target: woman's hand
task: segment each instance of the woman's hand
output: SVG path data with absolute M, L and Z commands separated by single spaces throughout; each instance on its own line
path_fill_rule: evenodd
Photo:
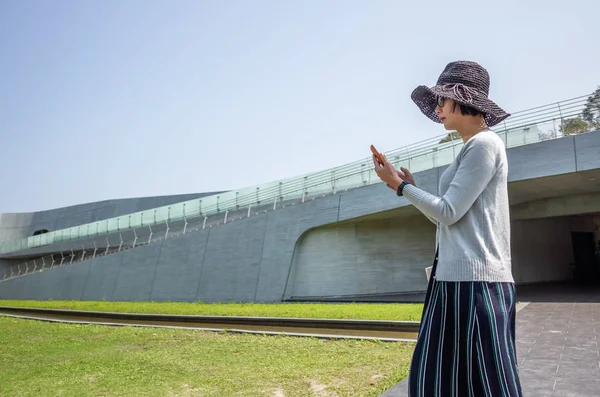
M 403 181 L 404 173 L 397 171 L 391 163 L 387 159 L 385 155 L 381 154 L 383 162 L 383 165 L 380 165 L 375 155 L 372 156 L 373 160 L 374 166 L 375 171 L 382 182 L 386 183 L 389 188 L 396 191 L 400 185 Z
M 403 167 L 401 167 L 401 169 L 402 173 L 399 172 L 401 178 L 409 183 L 414 186 L 416 186 L 416 183 L 414 182 L 414 178 L 410 171 L 407 169 Z

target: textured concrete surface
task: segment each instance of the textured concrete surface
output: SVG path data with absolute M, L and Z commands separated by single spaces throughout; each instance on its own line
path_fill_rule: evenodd
M 524 395 L 535 397 L 557 396 L 584 397 L 596 396 L 600 394 L 600 351 L 598 345 L 600 333 L 600 303 L 576 302 L 532 303 L 518 315 L 518 328 L 517 347 L 520 373 Z
M 600 351 L 598 343 L 600 342 L 600 294 L 598 290 L 587 290 L 574 294 L 567 285 L 564 289 L 552 291 L 550 295 L 541 297 L 534 291 L 528 296 L 540 302 L 532 302 L 517 313 L 517 355 L 519 363 L 519 370 L 524 397 L 590 397 L 600 395 Z M 408 385 L 405 379 L 381 395 L 381 397 L 408 397 Z M 551 303 L 547 300 L 558 300 Z
M 426 290 L 427 284 L 423 269 L 429 266 L 434 252 L 435 226 L 421 215 L 408 211 L 411 207 L 406 207 L 392 218 L 378 219 L 367 219 L 357 222 L 348 222 L 314 229 L 305 234 L 298 243 L 292 266 L 292 284 L 291 299 L 299 299 L 367 294 L 373 295 Z

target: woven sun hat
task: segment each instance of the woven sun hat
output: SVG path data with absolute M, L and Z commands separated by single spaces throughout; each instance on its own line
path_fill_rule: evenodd
M 423 113 L 434 122 L 441 123 L 435 111 L 438 97 L 447 98 L 471 107 L 483 113 L 486 123 L 490 128 L 511 116 L 488 98 L 490 81 L 488 71 L 477 63 L 470 61 L 457 61 L 449 63 L 439 77 L 436 85 L 432 87 L 422 86 L 417 87 L 411 94 L 412 99 Z

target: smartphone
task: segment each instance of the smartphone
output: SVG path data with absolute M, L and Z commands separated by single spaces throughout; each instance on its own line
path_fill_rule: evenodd
M 382 167 L 384 163 L 381 155 L 372 144 L 370 147 L 370 148 L 372 152 L 375 156 L 378 161 L 378 162 Z

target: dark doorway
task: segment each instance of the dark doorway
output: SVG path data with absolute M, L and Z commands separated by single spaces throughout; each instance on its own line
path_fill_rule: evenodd
M 595 237 L 593 232 L 572 232 L 571 234 L 575 265 L 575 274 L 574 276 L 576 283 L 584 285 L 596 284 L 600 284 L 600 264 L 597 263 L 596 252 Z

